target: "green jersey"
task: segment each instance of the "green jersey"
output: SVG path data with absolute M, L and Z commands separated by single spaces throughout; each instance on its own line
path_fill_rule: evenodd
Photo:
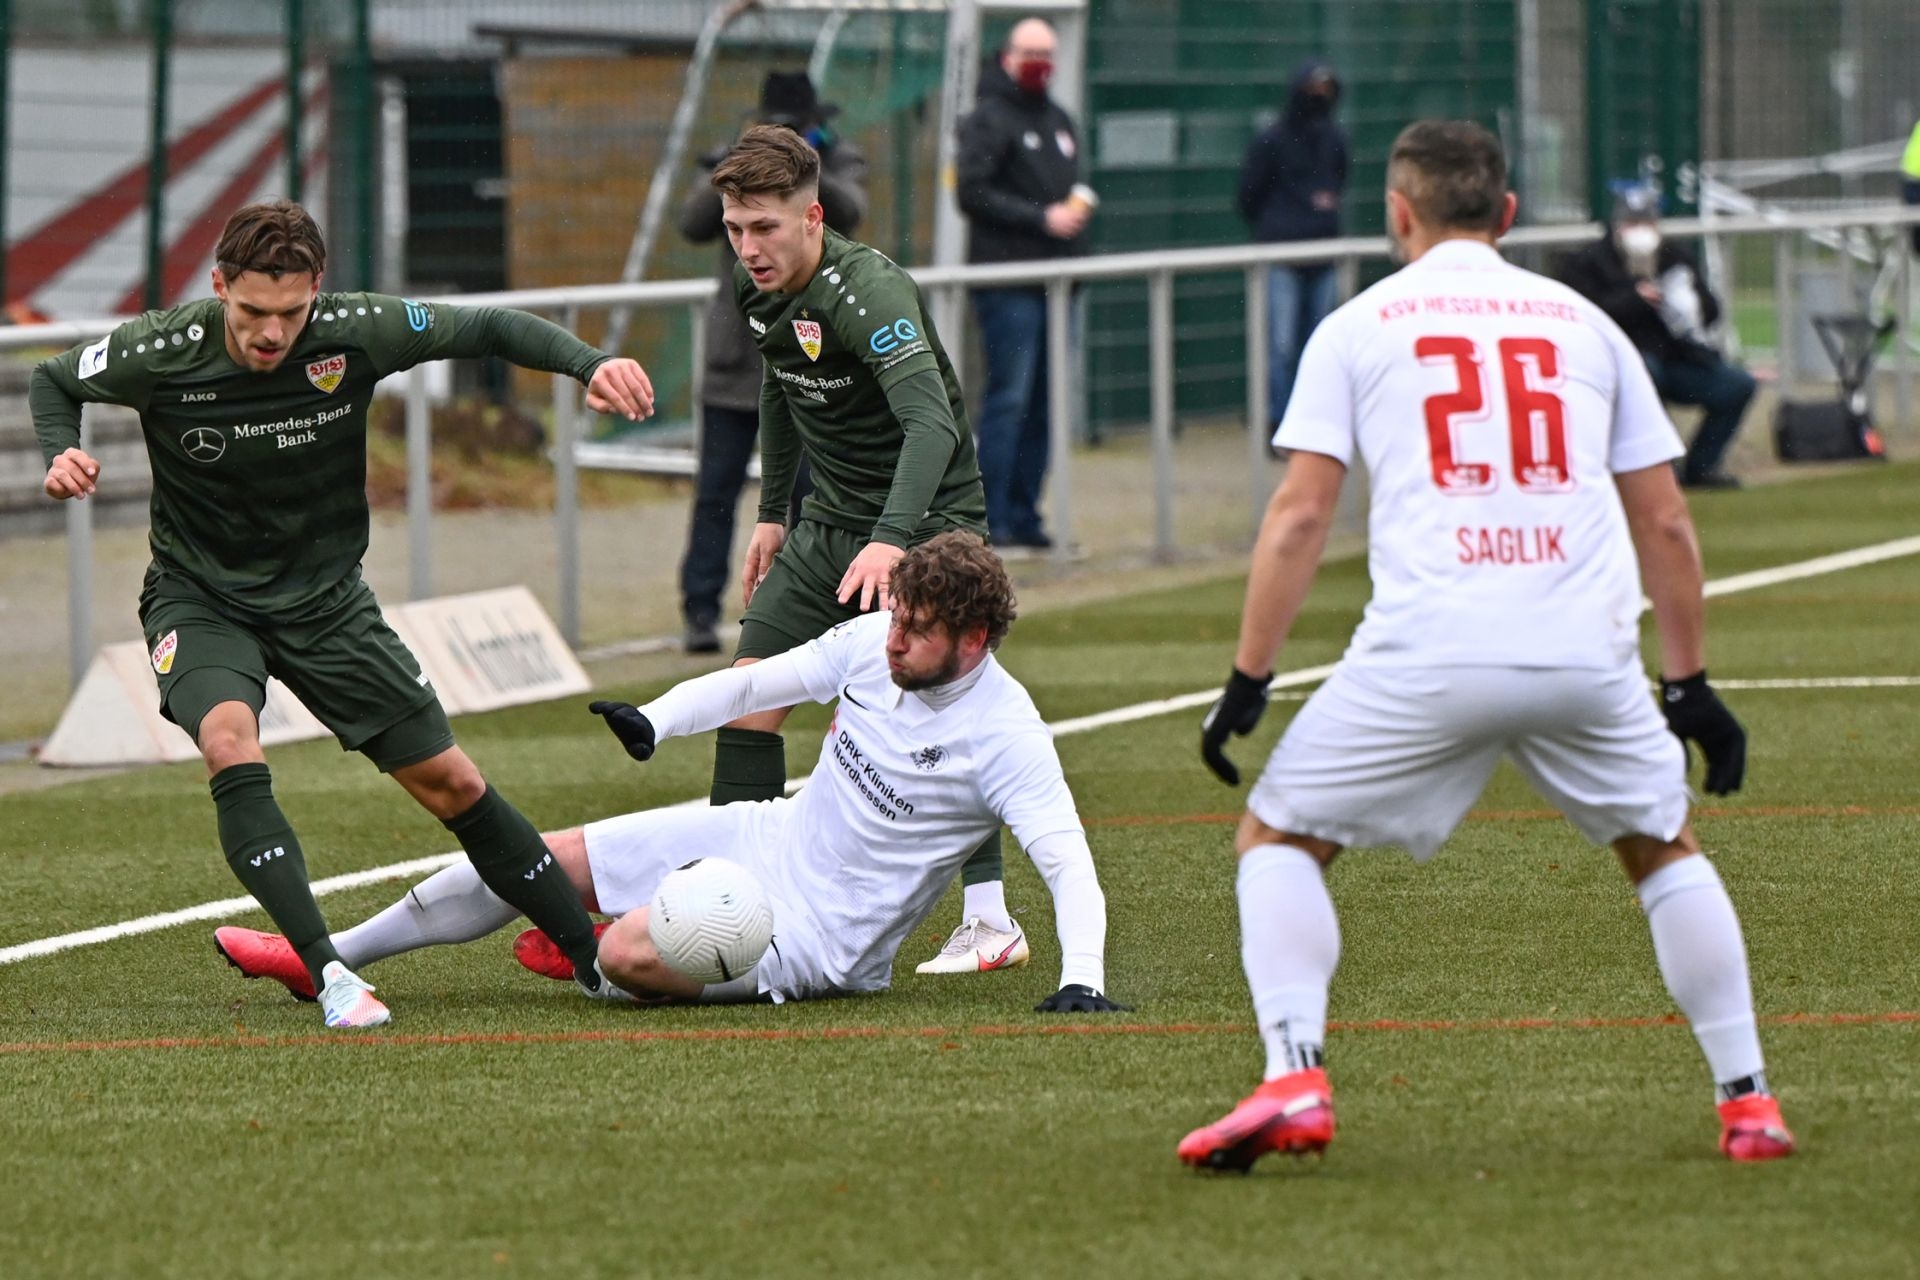
M 802 507 L 802 516 L 902 548 L 956 525 L 985 533 L 985 502 L 974 444 L 955 370 L 924 312 L 918 287 L 907 273 L 879 252 L 826 228 L 821 264 L 799 294 L 762 293 L 742 266 L 735 269 L 735 295 L 767 367 L 761 397 L 762 522 L 783 522 L 801 449 L 811 465 L 814 489 Z
M 258 374 L 233 361 L 226 348 L 223 303 L 213 298 L 141 315 L 101 339 L 45 361 L 35 371 L 29 391 L 36 433 L 48 463 L 78 443 L 82 402 L 116 403 L 139 411 L 153 475 L 149 541 L 157 572 L 186 579 L 250 621 L 293 620 L 324 613 L 353 590 L 367 545 L 366 452 L 367 411 L 377 380 L 429 360 L 497 355 L 519 364 L 588 381 L 605 356 L 552 324 L 521 312 L 422 303 L 384 295 L 322 293 L 293 347 L 275 370 Z

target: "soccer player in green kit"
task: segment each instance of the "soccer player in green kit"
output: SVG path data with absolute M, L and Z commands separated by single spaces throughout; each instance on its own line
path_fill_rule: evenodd
M 873 607 L 887 608 L 889 571 L 907 548 L 953 528 L 986 534 L 984 492 L 956 373 L 924 312 L 913 279 L 884 255 L 826 228 L 818 195 L 819 157 L 798 134 L 780 125 L 749 128 L 710 176 L 722 199 L 724 225 L 737 255 L 735 295 L 767 368 L 760 403 L 761 505 L 743 565 L 744 616 L 734 666 L 788 652 Z M 966 899 L 961 926 L 925 972 L 970 972 L 1018 965 L 1029 957 L 1024 934 L 1006 911 L 998 833 L 968 859 L 962 874 Z M 717 732 L 713 803 L 778 798 L 786 778 L 781 710 L 744 717 Z M 816 485 L 788 535 L 788 497 L 803 448 Z
M 595 995 L 621 995 L 597 973 L 592 924 L 534 826 L 492 788 L 455 742 L 444 711 L 410 651 L 385 622 L 359 569 L 370 535 L 365 483 L 367 409 L 377 380 L 427 360 L 497 356 L 530 368 L 571 375 L 587 386 L 589 407 L 637 419 L 652 413 L 652 385 L 637 362 L 607 356 L 543 319 L 511 310 L 440 306 L 369 293 L 321 293 L 326 248 L 317 225 L 300 205 L 282 201 L 246 206 L 231 217 L 215 249 L 214 297 L 143 315 L 36 367 L 28 394 L 51 498 L 81 499 L 95 491 L 100 464 L 79 447 L 82 403 L 115 403 L 138 410 L 152 467 L 151 552 L 138 608 L 166 716 L 193 736 L 207 765 L 221 843 L 230 867 L 298 950 L 330 1028 L 386 1023 L 389 1011 L 340 960 L 309 886 L 301 846 L 275 800 L 257 729 L 267 676 L 278 676 L 347 748 L 364 754 L 455 834 L 488 888 L 531 918 L 574 959 L 582 987 Z

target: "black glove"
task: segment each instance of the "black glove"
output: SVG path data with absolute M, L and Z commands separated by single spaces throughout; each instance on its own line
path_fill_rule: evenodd
M 1661 708 L 1671 731 L 1684 743 L 1697 744 L 1706 762 L 1704 788 L 1709 794 L 1724 795 L 1740 790 L 1746 767 L 1746 732 L 1708 683 L 1705 670 L 1681 680 L 1661 679 Z
M 1043 1013 L 1086 1013 L 1131 1012 L 1133 1007 L 1112 1000 L 1096 990 L 1083 984 L 1067 984 L 1035 1006 L 1035 1011 Z
M 630 757 L 641 762 L 649 760 L 655 752 L 656 738 L 654 727 L 644 714 L 632 705 L 623 702 L 602 700 L 590 703 L 588 711 L 604 718 L 608 727 L 619 740 Z
M 1245 736 L 1257 726 L 1267 705 L 1271 675 L 1256 678 L 1245 674 L 1236 667 L 1232 672 L 1219 699 L 1211 707 L 1202 722 L 1202 756 L 1209 769 L 1227 785 L 1236 786 L 1240 783 L 1239 769 L 1225 756 L 1223 749 L 1231 735 Z

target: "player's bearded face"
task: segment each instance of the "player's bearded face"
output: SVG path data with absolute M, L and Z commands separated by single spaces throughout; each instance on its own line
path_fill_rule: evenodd
M 227 352 L 237 363 L 254 372 L 268 372 L 280 366 L 306 325 L 320 283 L 311 273 L 284 274 L 277 278 L 264 272 L 245 271 L 228 281 L 216 267 L 214 275 L 214 291 L 224 304 Z
M 796 293 L 806 286 L 818 266 L 822 247 L 823 210 L 814 192 L 802 190 L 785 197 L 773 194 L 753 195 L 740 199 L 723 195 L 723 221 L 733 248 L 761 292 Z
M 919 624 L 906 612 L 896 608 L 888 634 L 887 654 L 891 679 L 899 688 L 909 691 L 937 687 L 951 682 L 959 676 L 962 657 L 958 641 L 947 626 L 940 623 Z

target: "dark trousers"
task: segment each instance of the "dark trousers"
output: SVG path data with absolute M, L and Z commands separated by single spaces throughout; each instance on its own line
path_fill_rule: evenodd
M 1683 477 L 1693 482 L 1717 472 L 1724 454 L 1738 430 L 1745 411 L 1757 388 L 1753 376 L 1715 356 L 1710 360 L 1663 360 L 1650 355 L 1644 357 L 1656 388 L 1665 401 L 1704 408 L 1705 414 L 1683 462 Z
M 731 550 L 738 503 L 757 438 L 758 410 L 740 410 L 709 405 L 703 407 L 696 484 L 687 545 L 680 572 L 683 619 L 713 625 L 720 617 L 721 601 L 729 583 Z M 796 513 L 800 501 L 811 489 L 810 474 L 803 457 L 789 508 Z
M 1902 201 L 1908 205 L 1920 206 L 1920 179 L 1904 179 L 1902 185 Z M 1911 228 L 1911 241 L 1914 253 L 1920 254 L 1920 224 Z
M 995 542 L 1016 543 L 1036 538 L 1043 532 L 1038 507 L 1049 462 L 1050 428 L 1047 368 L 1048 323 L 1045 290 L 1035 288 L 978 289 L 971 294 L 986 363 L 986 382 L 977 424 L 978 459 L 985 491 L 990 533 Z

